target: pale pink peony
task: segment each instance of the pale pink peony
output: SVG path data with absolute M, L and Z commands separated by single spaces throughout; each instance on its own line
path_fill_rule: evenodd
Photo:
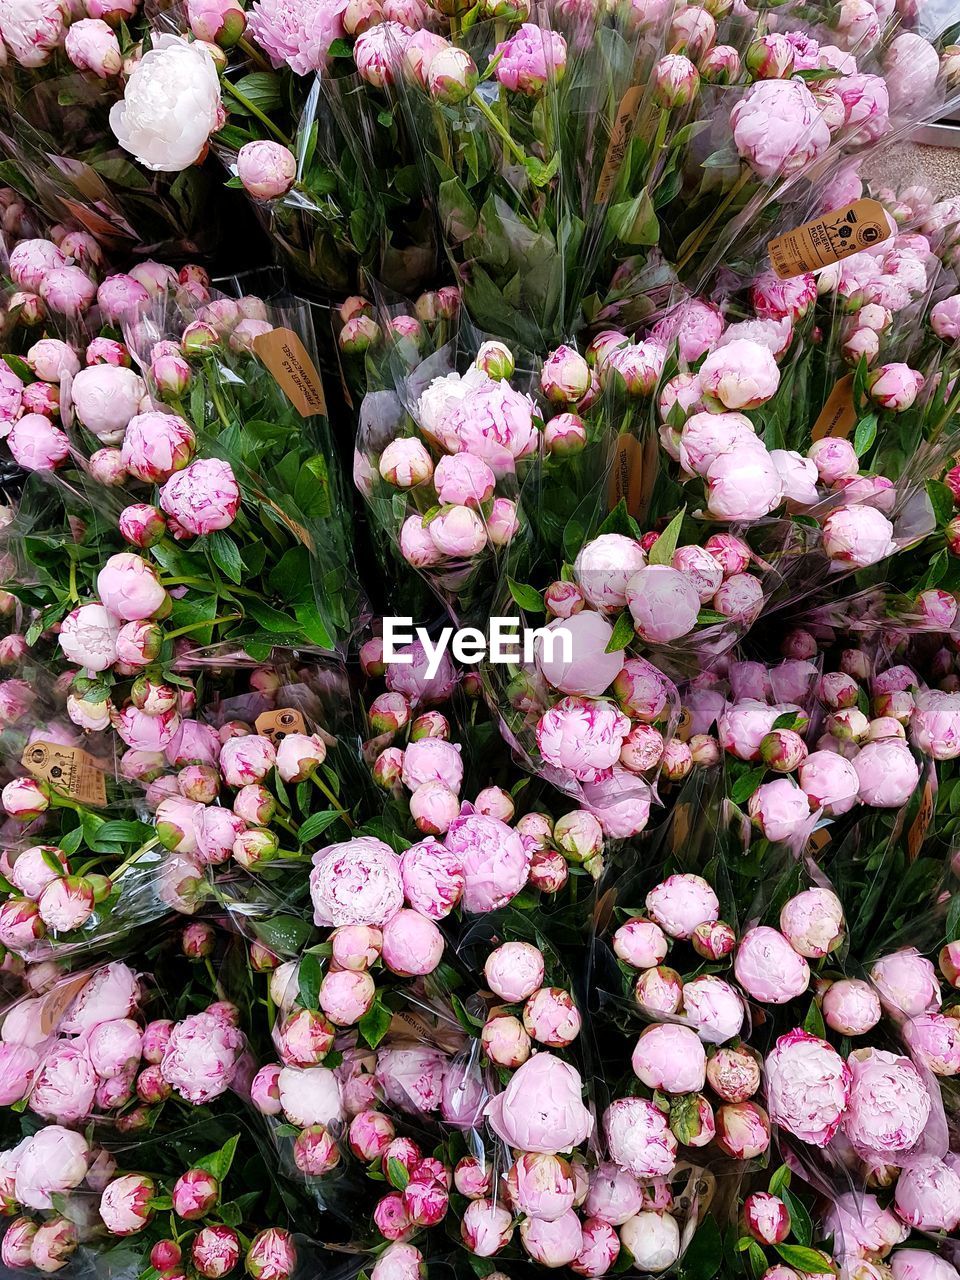
M 852 1076 L 849 1067 L 830 1045 L 798 1028 L 779 1038 L 765 1061 L 766 1100 L 771 1120 L 804 1142 L 821 1148 L 829 1143 L 839 1127 L 847 1102 Z
M 505 1089 L 490 1100 L 485 1111 L 490 1128 L 506 1143 L 523 1151 L 550 1154 L 568 1151 L 586 1139 L 593 1130 L 593 1117 L 581 1101 L 582 1081 L 576 1069 L 548 1052 L 541 1052 L 527 1061 L 514 1073 Z
M 348 924 L 382 925 L 399 911 L 403 904 L 403 888 L 398 857 L 389 846 L 373 837 L 359 837 L 343 843 L 329 846 L 314 853 L 310 880 L 311 896 L 314 908 L 314 922 L 319 925 L 337 927 Z

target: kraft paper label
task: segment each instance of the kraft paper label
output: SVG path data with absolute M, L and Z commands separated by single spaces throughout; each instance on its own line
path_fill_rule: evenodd
M 51 784 L 58 792 L 83 804 L 104 808 L 107 802 L 105 777 L 88 753 L 75 747 L 39 741 L 31 744 L 25 749 L 20 762 L 33 777 Z
M 690 807 L 687 803 L 677 806 L 674 811 L 673 823 L 671 831 L 671 848 L 674 853 L 679 852 L 686 844 L 690 834 L 691 825 L 690 818 Z
M 296 333 L 286 328 L 277 328 L 256 338 L 254 342 L 254 350 L 303 418 L 326 413 L 326 403 L 320 376 L 302 342 Z
M 838 380 L 812 428 L 811 437 L 813 441 L 828 437 L 847 438 L 859 420 L 853 394 L 854 374 L 849 374 Z
M 46 1035 L 51 1034 L 58 1026 L 67 1010 L 90 979 L 90 974 L 81 974 L 72 977 L 60 983 L 42 999 L 40 1018 L 40 1029 Z
M 831 836 L 829 832 L 824 826 L 811 832 L 809 839 L 809 843 L 815 852 L 819 852 L 831 842 Z
M 255 727 L 259 735 L 268 737 L 276 745 L 286 736 L 293 733 L 306 734 L 308 730 L 303 716 L 298 710 L 290 708 L 284 708 L 262 713 L 255 721 Z
M 623 500 L 630 515 L 641 522 L 645 517 L 652 493 L 656 459 L 649 456 L 650 450 L 644 447 L 636 437 L 624 433 L 618 439 L 608 480 L 608 504 L 611 511 Z M 654 456 L 656 449 L 656 440 L 650 440 L 654 447 Z
M 892 235 L 888 217 L 882 204 L 873 199 L 860 199 L 841 209 L 834 211 L 773 239 L 767 245 L 772 268 L 781 279 L 817 270 L 881 243 Z
M 935 793 L 933 781 L 928 778 L 925 784 L 917 814 L 907 833 L 906 841 L 909 861 L 915 861 L 920 852 L 935 813 Z
M 619 103 L 614 121 L 610 139 L 599 178 L 594 203 L 599 204 L 606 202 L 612 193 L 617 178 L 635 129 L 638 111 L 643 98 L 644 88 L 638 85 L 627 90 Z

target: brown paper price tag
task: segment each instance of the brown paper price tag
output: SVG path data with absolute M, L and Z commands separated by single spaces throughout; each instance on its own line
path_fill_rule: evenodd
M 845 207 L 822 216 L 771 240 L 767 246 L 771 265 L 778 276 L 783 279 L 817 270 L 882 242 L 892 235 L 889 218 L 882 204 L 873 199 L 860 199 Z
M 254 342 L 254 350 L 298 411 L 302 417 L 327 413 L 321 378 L 301 340 L 295 332 L 285 328 L 277 328 L 256 338 Z
M 906 841 L 909 860 L 914 862 L 919 854 L 935 813 L 935 793 L 933 781 L 928 778 L 924 786 L 918 811 L 907 833 Z
M 255 721 L 255 727 L 258 734 L 268 737 L 276 746 L 287 734 L 297 733 L 304 734 L 308 732 L 304 717 L 298 710 L 290 708 L 284 708 L 262 713 Z
M 83 804 L 104 808 L 107 802 L 105 776 L 88 753 L 79 748 L 41 741 L 27 745 L 20 762 L 33 777 L 51 784 L 58 792 Z
M 643 452 L 639 439 L 627 433 L 619 437 L 611 468 L 608 484 L 608 505 L 612 511 L 623 499 L 629 513 L 637 519 L 641 519 L 644 502 L 644 481 Z
M 859 419 L 853 396 L 854 374 L 847 374 L 837 382 L 811 430 L 811 440 L 816 441 L 825 437 L 848 438 Z
M 690 806 L 687 804 L 677 805 L 674 811 L 671 833 L 671 849 L 675 853 L 682 849 L 686 843 L 690 834 L 691 824 Z
M 617 177 L 636 126 L 637 114 L 643 97 L 644 89 L 640 85 L 632 87 L 625 92 L 618 106 L 609 142 L 598 183 L 594 203 L 601 204 L 608 200 L 613 190 Z

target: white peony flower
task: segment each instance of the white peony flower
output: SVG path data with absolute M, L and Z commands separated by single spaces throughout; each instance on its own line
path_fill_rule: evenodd
M 173 35 L 161 35 L 150 51 L 137 63 L 128 79 L 123 99 L 110 109 L 110 125 L 120 144 L 148 169 L 163 172 L 177 172 L 186 169 L 198 159 L 211 133 L 219 127 L 222 117 L 219 79 L 216 67 L 210 55 L 202 45 Z

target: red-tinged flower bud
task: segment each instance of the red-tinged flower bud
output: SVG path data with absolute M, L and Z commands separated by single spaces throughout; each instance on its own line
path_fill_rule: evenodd
M 413 1228 L 406 1211 L 401 1193 L 394 1191 L 381 1198 L 375 1207 L 373 1215 L 375 1225 L 384 1238 L 391 1241 L 403 1240 L 412 1234 Z
M 782 773 L 789 773 L 799 768 L 807 757 L 807 748 L 801 736 L 790 729 L 775 729 L 763 737 L 760 744 L 760 755 L 765 764 L 774 771 Z
M 543 436 L 545 445 L 549 452 L 560 457 L 572 456 L 582 451 L 586 445 L 588 437 L 586 426 L 582 418 L 573 413 L 562 413 L 549 420 L 545 425 Z
M 372 729 L 377 733 L 392 733 L 406 726 L 410 717 L 410 708 L 407 699 L 401 693 L 385 692 L 374 699 L 369 708 L 368 717 Z
M 403 752 L 398 748 L 391 747 L 381 752 L 374 763 L 372 773 L 375 783 L 385 791 L 392 791 L 399 786 L 402 774 L 403 758 Z
M 181 769 L 177 776 L 177 783 L 180 794 L 186 798 L 201 804 L 211 804 L 218 797 L 220 786 L 220 773 L 213 765 L 197 764 L 190 764 Z
M 744 1202 L 743 1209 L 744 1222 L 747 1230 L 756 1240 L 765 1245 L 777 1245 L 786 1240 L 791 1231 L 791 1219 L 786 1204 L 778 1197 L 765 1192 L 757 1192 L 748 1196 Z
M 254 783 L 241 787 L 234 798 L 233 807 L 234 814 L 249 823 L 260 826 L 268 825 L 276 812 L 277 802 L 271 792 L 262 784 Z
M 15 779 L 5 785 L 0 793 L 0 803 L 7 815 L 18 822 L 26 824 L 42 814 L 49 806 L 49 800 L 39 784 L 32 779 L 23 777 Z
M 424 713 L 416 717 L 411 724 L 410 731 L 410 741 L 416 741 L 429 737 L 450 740 L 450 727 L 448 719 L 438 711 L 432 710 Z
M 574 349 L 562 344 L 546 357 L 540 372 L 540 384 L 542 392 L 550 402 L 558 405 L 571 404 L 580 400 L 590 388 L 590 367 L 584 357 Z
M 741 70 L 741 61 L 739 53 L 735 47 L 728 45 L 716 45 L 699 60 L 698 66 L 701 79 L 708 83 L 717 84 L 731 84 L 739 78 Z
M 475 361 L 476 367 L 494 380 L 507 380 L 512 377 L 515 370 L 515 362 L 513 354 L 509 347 L 501 342 L 493 340 L 489 340 L 480 345 Z
M 349 1130 L 349 1144 L 352 1152 L 359 1159 L 369 1164 L 380 1157 L 396 1136 L 394 1124 L 389 1117 L 378 1111 L 364 1110 L 353 1117 Z
M 178 1265 L 183 1257 L 180 1247 L 174 1240 L 167 1239 L 157 1242 L 150 1251 L 150 1263 L 158 1271 L 166 1271 Z
M 533 854 L 531 861 L 528 880 L 529 885 L 543 893 L 551 894 L 561 891 L 569 877 L 568 864 L 562 855 L 554 850 L 538 849 Z
M 695 951 L 706 960 L 715 961 L 722 959 L 733 951 L 736 944 L 736 934 L 731 926 L 721 921 L 703 922 L 695 927 L 691 939 L 691 943 Z
M 99 1207 L 100 1216 L 110 1233 L 121 1236 L 132 1235 L 147 1225 L 154 1214 L 150 1204 L 156 1194 L 156 1185 L 151 1177 L 140 1174 L 130 1174 L 113 1179 L 102 1192 Z
M 117 1116 L 114 1122 L 118 1131 L 125 1134 L 139 1132 L 149 1128 L 153 1121 L 153 1112 L 146 1106 L 138 1106 Z
M 690 59 L 680 54 L 667 54 L 654 65 L 652 77 L 654 102 L 662 109 L 671 109 L 691 103 L 698 96 L 700 77 L 697 68 Z
M 372 317 L 360 314 L 346 322 L 341 330 L 338 341 L 340 349 L 346 355 L 362 355 L 382 342 L 382 332 L 380 327 Z
M 467 51 L 455 45 L 449 45 L 434 54 L 426 67 L 427 89 L 431 96 L 441 102 L 450 104 L 459 102 L 471 95 L 477 87 L 478 73 L 476 65 Z
M 721 1105 L 716 1114 L 716 1144 L 724 1154 L 736 1159 L 749 1160 L 757 1157 L 768 1149 L 770 1141 L 770 1124 L 766 1112 L 752 1101 Z
M 136 1081 L 136 1092 L 140 1101 L 148 1105 L 163 1102 L 172 1095 L 172 1088 L 163 1077 L 160 1064 L 153 1064 L 141 1070 Z
M 181 945 L 184 955 L 193 960 L 202 959 L 213 954 L 215 943 L 215 932 L 209 924 L 198 921 L 191 923 L 184 928 L 181 934 Z
M 756 79 L 778 79 L 790 77 L 794 64 L 794 54 L 793 47 L 785 37 L 777 33 L 769 33 L 754 40 L 748 47 L 744 59 L 746 67 Z
M 249 952 L 250 964 L 254 971 L 259 973 L 270 972 L 280 964 L 280 958 L 261 942 L 255 941 L 250 944 Z
M 188 355 L 200 355 L 219 346 L 220 338 L 218 332 L 211 324 L 203 321 L 194 321 L 185 328 L 181 340 L 182 349 Z
M 272 1227 L 259 1232 L 254 1238 L 246 1255 L 245 1268 L 249 1276 L 256 1280 L 289 1280 L 297 1267 L 297 1251 L 291 1233 L 279 1227 Z
M 77 1248 L 78 1238 L 76 1226 L 65 1218 L 57 1217 L 43 1223 L 31 1240 L 30 1257 L 31 1264 L 42 1272 L 49 1273 L 60 1270 Z
M 245 869 L 250 870 L 262 864 L 273 861 L 279 854 L 279 839 L 273 831 L 265 829 L 251 829 L 241 832 L 236 838 L 232 847 L 232 854 L 235 861 Z
M 202 1169 L 196 1168 L 188 1170 L 178 1178 L 174 1185 L 172 1193 L 173 1209 L 181 1217 L 189 1221 L 201 1219 L 211 1212 L 218 1202 L 220 1193 L 220 1183 L 212 1174 Z
M 141 503 L 128 505 L 119 515 L 118 524 L 121 535 L 130 543 L 140 548 L 148 548 L 156 544 L 165 536 L 167 529 L 166 519 L 158 509 L 150 504 Z
M 954 555 L 960 556 L 960 516 L 950 521 L 944 529 L 944 533 L 948 549 Z
M 88 873 L 86 878 L 92 889 L 94 904 L 100 904 L 108 899 L 113 891 L 113 883 L 109 876 L 98 873 Z
M 304 1175 L 319 1177 L 331 1171 L 340 1162 L 340 1152 L 335 1140 L 331 1136 L 323 1125 L 317 1124 L 304 1128 L 294 1142 L 293 1155 L 296 1166 Z
M 210 1280 L 219 1280 L 236 1266 L 240 1255 L 240 1247 L 238 1235 L 232 1228 L 220 1224 L 203 1227 L 194 1238 L 191 1248 L 191 1255 L 194 1266 L 200 1275 Z

